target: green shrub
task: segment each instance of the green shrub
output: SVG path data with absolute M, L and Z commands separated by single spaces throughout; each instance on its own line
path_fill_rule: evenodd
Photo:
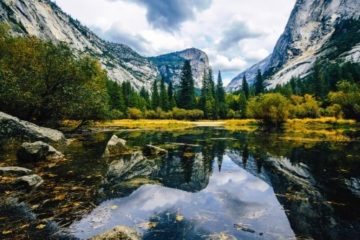
M 292 118 L 315 118 L 320 117 L 320 107 L 318 103 L 314 97 L 310 95 L 306 94 L 305 96 L 291 96 L 291 100 L 292 104 L 290 108 L 290 114 Z
M 283 123 L 288 119 L 289 115 L 290 104 L 287 98 L 282 95 L 278 93 L 267 93 L 269 94 L 264 94 L 251 99 L 248 104 L 247 109 L 248 117 L 257 119 L 262 120 L 264 124 L 269 125 L 273 125 L 277 126 Z
M 143 116 L 142 111 L 136 108 L 129 108 L 128 111 L 128 117 L 131 119 L 137 120 L 142 118 Z

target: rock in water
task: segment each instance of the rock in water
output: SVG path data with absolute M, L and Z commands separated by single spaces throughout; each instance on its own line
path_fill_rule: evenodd
M 0 138 L 6 138 L 15 137 L 35 141 L 41 140 L 42 141 L 56 143 L 65 143 L 66 140 L 64 134 L 59 131 L 48 128 L 41 127 L 29 122 L 21 120 L 17 118 L 2 112 L 0 112 Z
M 1 167 L 0 170 L 0 176 L 22 176 L 32 174 L 32 170 L 26 168 L 18 167 Z
M 152 156 L 165 155 L 169 152 L 168 151 L 164 149 L 151 145 L 146 145 L 143 150 L 144 155 L 148 156 Z
M 48 158 L 60 158 L 64 157 L 63 154 L 58 151 L 53 147 L 46 143 L 39 141 L 36 142 L 32 143 L 23 143 L 17 153 L 17 156 L 20 161 L 37 161 L 44 160 Z
M 111 157 L 120 155 L 124 153 L 127 149 L 126 144 L 126 140 L 119 138 L 115 135 L 113 135 L 107 144 L 104 154 L 105 157 Z
M 20 177 L 16 179 L 16 183 L 17 185 L 21 185 L 29 189 L 33 189 L 38 187 L 44 182 L 42 178 L 39 176 L 35 174 L 31 175 Z
M 140 238 L 139 234 L 134 229 L 124 226 L 117 226 L 111 230 L 96 236 L 90 239 L 91 240 L 139 240 Z

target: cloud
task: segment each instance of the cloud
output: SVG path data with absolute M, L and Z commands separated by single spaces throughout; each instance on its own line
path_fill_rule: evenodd
M 258 32 L 251 30 L 245 22 L 241 21 L 236 21 L 231 24 L 223 33 L 223 37 L 219 43 L 218 45 L 218 49 L 223 51 L 231 48 L 235 46 L 241 41 L 246 39 L 255 38 L 262 36 L 262 34 Z
M 149 0 L 120 0 L 123 1 L 128 1 L 133 2 L 142 6 L 146 7 L 147 11 L 146 17 L 149 23 L 155 28 L 167 31 L 172 32 L 180 30 L 182 23 L 188 20 L 194 19 L 196 15 L 196 12 L 205 10 L 211 6 L 212 0 L 157 0 L 153 1 Z M 107 0 L 110 1 L 120 1 L 118 0 Z

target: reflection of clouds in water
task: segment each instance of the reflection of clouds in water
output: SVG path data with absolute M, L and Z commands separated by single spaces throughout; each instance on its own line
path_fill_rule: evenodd
M 144 185 L 127 197 L 123 198 L 110 200 L 103 203 L 92 212 L 89 216 L 84 218 L 79 222 L 73 224 L 71 228 L 73 229 L 77 237 L 84 238 L 88 238 L 97 234 L 113 228 L 118 225 L 125 225 L 133 227 L 140 223 L 148 221 L 152 217 L 158 214 L 174 211 L 179 211 L 187 219 L 195 220 L 197 227 L 204 229 L 210 232 L 233 231 L 237 234 L 243 234 L 234 230 L 233 224 L 238 223 L 248 223 L 255 227 L 260 231 L 270 231 L 272 225 L 280 226 L 279 232 L 285 233 L 288 235 L 292 233 L 288 220 L 276 198 L 272 189 L 268 184 L 235 165 L 227 156 L 224 156 L 224 168 L 222 172 L 214 172 L 210 179 L 208 186 L 200 192 L 192 193 L 156 185 Z

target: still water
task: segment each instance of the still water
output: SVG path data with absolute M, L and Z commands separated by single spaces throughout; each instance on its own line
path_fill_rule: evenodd
M 168 156 L 145 158 L 140 151 L 123 157 L 108 160 L 109 164 L 103 167 L 102 180 L 98 188 L 97 205 L 91 212 L 70 226 L 69 231 L 79 238 L 86 239 L 121 225 L 128 226 L 137 230 L 146 239 L 312 239 L 360 239 L 360 142 L 341 143 L 319 142 L 295 142 L 282 140 L 279 134 L 232 132 L 218 128 L 196 128 L 187 131 L 167 132 L 120 131 L 114 133 L 127 140 L 129 145 L 140 148 L 146 144 L 153 144 L 169 150 Z M 87 151 L 94 153 L 103 151 L 104 145 L 94 144 Z M 106 139 L 111 137 L 112 133 L 106 133 Z M 80 159 L 80 165 L 85 164 Z M 89 171 L 93 167 L 88 165 Z

